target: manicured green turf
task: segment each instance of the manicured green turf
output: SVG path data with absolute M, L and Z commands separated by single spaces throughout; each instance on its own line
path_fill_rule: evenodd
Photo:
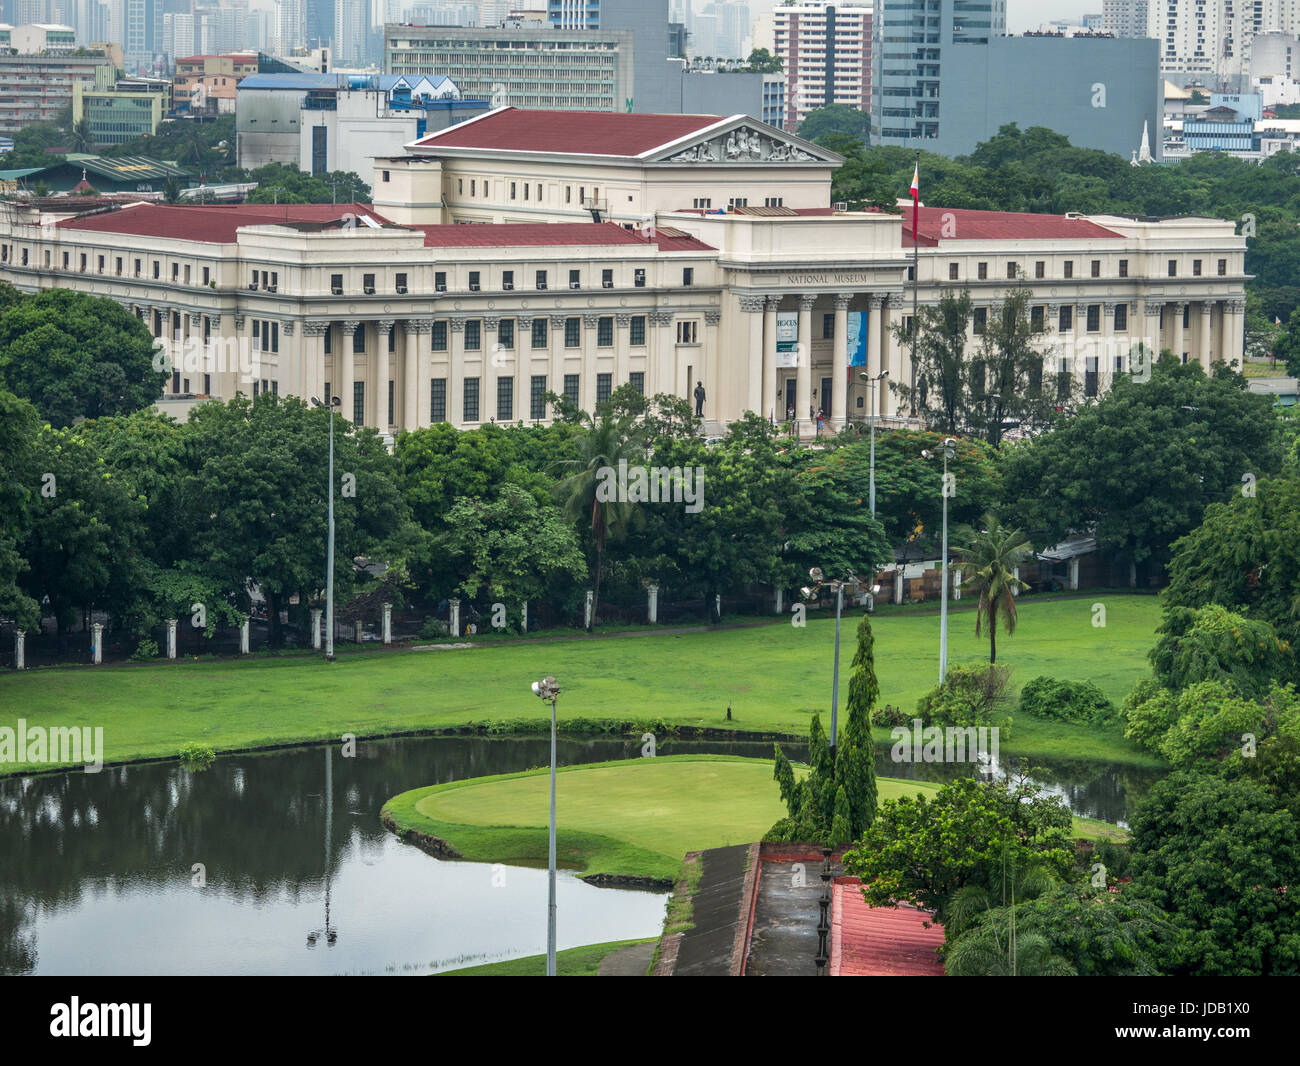
M 682 755 L 563 767 L 557 775 L 557 863 L 584 873 L 671 879 L 679 872 L 682 857 L 688 852 L 757 840 L 786 813 L 778 795 L 771 761 L 712 755 Z M 401 829 L 413 829 L 445 840 L 469 860 L 539 866 L 546 861 L 548 845 L 549 771 L 536 771 L 457 781 L 412 790 L 391 799 L 384 808 Z M 937 791 L 937 784 L 884 778 L 878 781 L 879 801 Z
M 622 948 L 648 942 L 643 940 L 630 940 L 589 945 L 558 951 L 556 955 L 557 976 L 596 976 L 600 964 L 606 956 Z M 443 971 L 433 976 L 545 976 L 546 956 L 543 954 L 448 971 Z
M 806 737 L 810 711 L 829 711 L 834 621 L 813 611 L 805 628 L 784 624 L 700 633 L 507 643 L 457 650 L 341 655 L 334 664 L 300 656 L 36 670 L 0 675 L 0 726 L 22 716 L 31 725 L 104 727 L 105 761 L 174 755 L 186 742 L 197 741 L 218 751 L 308 740 L 525 720 L 544 733 L 549 710 L 529 692 L 529 683 L 550 673 L 561 682 L 560 722 L 594 719 L 774 732 Z M 1117 702 L 1148 668 L 1146 657 L 1160 614 L 1155 597 L 1102 594 L 1058 601 L 1022 601 L 1016 636 L 999 635 L 999 661 L 1014 666 L 1017 685 L 1040 674 L 1093 681 Z M 882 700 L 909 711 L 937 679 L 938 616 L 900 613 L 875 618 L 875 653 Z M 1000 747 L 1009 752 L 1147 762 L 1113 727 L 1107 730 L 1021 720 Z M 950 614 L 950 663 L 987 656 L 987 641 L 974 635 L 974 614 L 965 607 Z M 845 697 L 857 615 L 846 617 L 841 654 L 841 698 Z M 1092 625 L 1094 601 L 1107 606 L 1106 627 Z M 25 769 L 9 763 L 0 772 Z

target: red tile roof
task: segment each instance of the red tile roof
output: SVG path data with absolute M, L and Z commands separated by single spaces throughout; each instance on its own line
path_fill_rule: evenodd
M 184 239 L 206 243 L 226 244 L 235 242 L 239 227 L 290 222 L 328 222 L 341 220 L 348 215 L 373 218 L 382 224 L 388 221 L 364 204 L 306 204 L 272 205 L 268 204 L 212 205 L 179 205 L 139 204 L 108 213 L 67 219 L 57 223 L 61 228 L 142 236 Z
M 934 951 L 944 942 L 943 928 L 932 921 L 929 914 L 909 907 L 869 908 L 862 896 L 857 878 L 838 877 L 833 887 L 830 967 L 832 976 L 944 976 L 943 966 Z
M 707 115 L 642 114 L 609 112 L 527 110 L 505 108 L 434 133 L 416 142 L 422 149 L 463 148 L 574 154 L 588 156 L 634 157 L 648 153 L 686 136 L 724 121 L 723 116 Z
M 650 243 L 649 239 L 637 232 L 624 229 L 621 225 L 610 222 L 589 223 L 510 223 L 471 225 L 446 224 L 419 226 L 425 235 L 425 247 L 515 247 L 644 245 Z M 660 249 L 666 251 L 714 250 L 710 246 L 689 235 L 678 235 L 675 230 L 671 235 L 657 234 L 655 242 Z
M 1086 219 L 1057 215 L 941 208 L 922 206 L 919 211 L 918 244 L 924 247 L 934 247 L 942 240 L 1022 240 L 1121 239 L 1121 235 Z M 902 209 L 903 246 L 912 247 L 912 210 L 910 206 Z

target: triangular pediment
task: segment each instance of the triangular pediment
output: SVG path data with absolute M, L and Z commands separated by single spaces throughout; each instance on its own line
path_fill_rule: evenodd
M 728 123 L 699 131 L 647 154 L 644 158 L 646 162 L 680 164 L 726 165 L 731 164 L 817 164 L 837 166 L 844 162 L 841 156 L 817 145 L 745 116 L 735 116 Z

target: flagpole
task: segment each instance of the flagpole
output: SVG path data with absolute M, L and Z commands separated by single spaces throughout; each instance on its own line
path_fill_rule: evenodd
M 913 315 L 911 341 L 910 416 L 915 417 L 917 413 L 916 383 L 916 345 L 919 328 L 918 306 L 919 276 L 919 250 L 918 237 L 919 215 L 919 166 L 920 150 L 917 150 L 914 172 L 913 195 Z

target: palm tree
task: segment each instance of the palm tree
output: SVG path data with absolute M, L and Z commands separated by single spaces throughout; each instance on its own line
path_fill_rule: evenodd
M 981 626 L 987 624 L 990 647 L 990 665 L 996 663 L 996 629 L 1000 619 L 1008 636 L 1014 633 L 1017 621 L 1017 612 L 1014 593 L 1029 587 L 1014 574 L 1015 568 L 1030 554 L 1031 546 L 1020 530 L 1004 527 L 992 513 L 986 513 L 982 520 L 982 530 L 975 535 L 970 547 L 957 549 L 956 553 L 964 571 L 968 566 L 972 571 L 961 587 L 964 592 L 978 592 L 979 599 L 976 621 L 976 636 L 981 635 Z
M 71 143 L 75 153 L 93 153 L 95 149 L 93 130 L 88 118 L 84 116 L 71 125 Z
M 638 461 L 643 456 L 628 440 L 625 423 L 604 410 L 597 422 L 584 414 L 586 432 L 577 440 L 578 458 L 561 464 L 572 472 L 557 484 L 556 490 L 570 519 L 589 525 L 595 556 L 593 576 L 594 595 L 589 629 L 594 626 L 598 606 L 603 554 L 610 538 L 621 536 L 639 513 L 632 502 L 615 498 L 606 489 L 618 468 L 619 460 Z

